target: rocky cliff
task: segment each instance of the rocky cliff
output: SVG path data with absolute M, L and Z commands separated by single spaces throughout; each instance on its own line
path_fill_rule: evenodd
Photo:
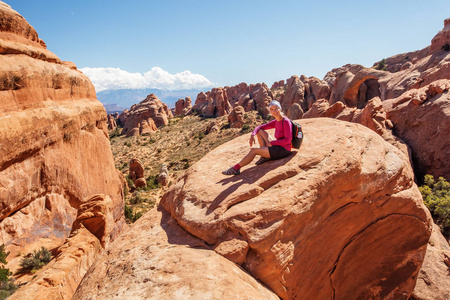
M 11 298 L 32 299 L 46 294 L 45 289 L 54 289 L 49 293 L 60 298 L 70 298 L 76 286 L 67 282 L 78 282 L 97 254 L 118 235 L 124 223 L 122 185 L 115 168 L 108 140 L 105 108 L 96 99 L 94 87 L 86 76 L 76 69 L 73 63 L 63 62 L 54 54 L 49 51 L 32 26 L 7 4 L 0 2 L 0 147 L 2 153 L 0 160 L 0 243 L 4 243 L 12 258 L 8 265 L 14 272 L 21 257 L 17 254 L 30 252 L 44 245 L 58 255 L 53 259 L 61 261 L 65 255 L 67 247 L 75 247 L 77 255 L 67 255 L 67 260 L 74 261 L 71 269 L 59 269 L 58 276 L 66 282 L 56 282 L 50 279 L 56 274 L 48 268 L 48 275 L 44 279 L 23 277 L 21 281 L 30 281 Z M 104 200 L 104 210 L 94 209 L 77 229 L 74 223 L 85 208 L 98 195 Z M 86 225 L 94 215 L 108 219 L 104 225 L 92 226 Z M 35 285 L 40 287 L 32 292 L 20 292 L 40 280 L 48 283 Z M 92 238 L 92 243 L 88 243 L 80 235 Z

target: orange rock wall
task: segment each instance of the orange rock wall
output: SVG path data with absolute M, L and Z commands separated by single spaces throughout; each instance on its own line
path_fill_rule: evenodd
M 5 3 L 0 2 L 0 147 L 2 153 L 0 160 L 0 243 L 5 244 L 7 251 L 11 252 L 8 267 L 14 272 L 17 268 L 21 257 L 16 257 L 17 252 L 28 253 L 43 245 L 52 250 L 61 246 L 69 235 L 78 213 L 79 208 L 95 194 L 105 194 L 110 200 L 108 213 L 114 224 L 104 231 L 105 238 L 98 242 L 103 246 L 118 235 L 124 223 L 122 184 L 115 169 L 107 133 L 106 112 L 101 103 L 96 99 L 95 90 L 89 79 L 77 69 L 73 63 L 61 62 L 58 57 L 46 49 L 45 44 L 26 20 Z M 76 263 L 70 272 L 80 272 L 77 276 L 82 276 L 81 270 L 87 270 L 86 266 L 78 268 Z M 89 253 L 88 249 L 79 243 L 80 253 Z M 84 254 L 80 254 L 80 261 L 83 261 Z M 94 256 L 87 260 L 92 261 Z

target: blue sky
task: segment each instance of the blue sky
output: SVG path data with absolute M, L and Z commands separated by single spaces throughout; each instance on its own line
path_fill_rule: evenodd
M 251 83 L 264 82 L 270 86 L 274 82 L 295 75 L 315 76 L 322 79 L 327 71 L 348 63 L 357 63 L 369 67 L 375 62 L 385 57 L 421 49 L 429 45 L 435 34 L 443 28 L 443 20 L 450 17 L 450 0 L 414 1 L 238 1 L 150 0 L 146 1 L 46 0 L 35 1 L 23 0 L 4 0 L 10 6 L 21 14 L 34 27 L 49 49 L 62 59 L 72 61 L 90 77 L 98 89 L 115 87 L 140 87 L 144 87 L 186 88 L 211 84 L 218 86 L 233 85 L 243 82 Z

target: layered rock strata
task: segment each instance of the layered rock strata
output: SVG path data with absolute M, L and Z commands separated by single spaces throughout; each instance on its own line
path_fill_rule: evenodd
M 432 225 L 428 210 L 423 205 L 407 156 L 395 147 L 384 141 L 379 135 L 363 126 L 331 119 L 309 119 L 300 121 L 306 137 L 299 152 L 286 158 L 261 165 L 244 167 L 239 176 L 225 177 L 220 173 L 248 152 L 248 135 L 244 135 L 213 150 L 191 167 L 177 183 L 173 184 L 160 203 L 181 226 L 210 245 L 223 255 L 240 264 L 256 278 L 268 286 L 283 299 L 407 298 L 412 293 L 419 270 L 422 264 Z
M 58 57 L 46 49 L 45 44 L 26 20 L 5 3 L 0 2 L 0 148 L 2 152 L 0 159 L 0 241 L 10 253 L 11 270 L 15 271 L 19 261 L 18 252 L 27 253 L 44 246 L 52 250 L 61 246 L 69 235 L 82 205 L 95 194 L 103 194 L 109 198 L 108 207 L 113 226 L 106 230 L 104 244 L 98 241 L 100 247 L 105 246 L 118 235 L 124 223 L 122 185 L 115 168 L 107 133 L 106 112 L 102 104 L 96 99 L 95 90 L 88 78 L 79 71 L 73 63 L 61 62 Z M 72 244 L 79 249 L 78 260 L 72 269 L 64 270 L 81 277 L 95 256 L 90 250 L 92 245 L 84 242 Z M 60 288 L 64 290 L 67 285 L 61 281 Z M 32 292 L 28 297 L 35 297 Z M 26 289 L 27 284 L 19 290 Z

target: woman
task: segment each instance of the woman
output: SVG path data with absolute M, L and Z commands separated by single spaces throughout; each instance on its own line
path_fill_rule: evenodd
M 269 109 L 271 114 L 275 119 L 265 124 L 257 126 L 252 133 L 249 142 L 251 147 L 255 142 L 255 136 L 256 134 L 260 148 L 251 148 L 247 155 L 236 165 L 222 172 L 225 175 L 236 175 L 240 174 L 240 169 L 251 162 L 257 154 L 262 157 L 256 162 L 257 166 L 269 160 L 280 159 L 289 156 L 291 153 L 292 125 L 289 119 L 285 118 L 281 110 L 281 106 L 279 102 L 275 100 L 270 102 Z M 276 141 L 264 130 L 275 128 L 275 135 Z

